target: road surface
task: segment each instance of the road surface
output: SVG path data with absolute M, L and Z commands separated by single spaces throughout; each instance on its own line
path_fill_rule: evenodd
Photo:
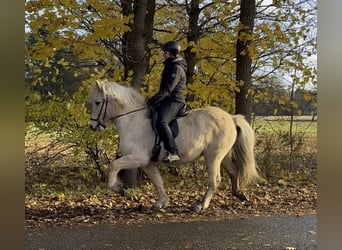
M 59 227 L 36 230 L 30 229 L 26 229 L 25 249 L 33 249 L 37 250 L 50 249 L 164 249 L 275 249 L 286 249 L 290 250 L 297 249 L 308 249 L 312 250 L 317 248 L 317 236 L 316 215 L 294 216 L 284 216 L 258 217 L 250 217 L 238 218 L 216 221 L 207 221 L 172 223 L 149 224 L 129 226 L 115 225 L 100 225 L 65 227 Z

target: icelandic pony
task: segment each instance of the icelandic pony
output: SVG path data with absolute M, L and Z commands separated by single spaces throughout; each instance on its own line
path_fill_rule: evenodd
M 211 199 L 221 180 L 220 171 L 221 164 L 227 170 L 231 179 L 232 189 L 232 194 L 242 200 L 249 200 L 247 196 L 240 190 L 240 183 L 247 184 L 254 180 L 259 178 L 254 156 L 254 147 L 255 141 L 254 132 L 249 124 L 242 115 L 231 115 L 217 107 L 208 107 L 191 110 L 186 117 L 178 118 L 179 134 L 176 138 L 176 142 L 181 160 L 168 164 L 174 166 L 184 164 L 196 160 L 203 154 L 208 173 L 209 186 L 200 204 L 196 204 L 193 210 L 198 211 L 208 208 Z M 158 209 L 166 207 L 170 202 L 163 186 L 163 181 L 159 171 L 156 167 L 156 162 L 151 162 L 152 151 L 155 141 L 155 133 L 152 128 L 147 105 L 144 96 L 134 89 L 120 85 L 114 82 L 96 81 L 92 90 L 91 97 L 92 107 L 91 111 L 90 128 L 96 131 L 102 130 L 114 123 L 117 128 L 120 137 L 119 148 L 123 156 L 113 161 L 109 165 L 108 187 L 117 192 L 122 191 L 123 184 L 117 173 L 122 169 L 142 168 L 157 189 L 158 199 L 153 207 Z M 160 161 L 165 152 L 162 144 L 162 149 L 157 161 Z

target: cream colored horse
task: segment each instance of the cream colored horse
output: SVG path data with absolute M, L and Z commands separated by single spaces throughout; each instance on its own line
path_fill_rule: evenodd
M 247 184 L 257 178 L 258 174 L 254 156 L 254 132 L 242 115 L 231 115 L 216 106 L 191 110 L 187 116 L 178 119 L 179 131 L 176 141 L 179 150 L 180 160 L 170 165 L 181 165 L 196 160 L 203 154 L 209 177 L 209 186 L 201 203 L 193 207 L 197 211 L 207 208 L 214 193 L 221 180 L 220 171 L 220 164 L 226 168 L 231 179 L 233 195 L 243 200 L 249 200 L 240 189 L 240 182 Z M 94 130 L 102 130 L 114 123 L 117 127 L 120 139 L 119 147 L 123 156 L 111 162 L 109 166 L 108 187 L 117 192 L 121 191 L 123 185 L 117 174 L 122 169 L 142 168 L 157 189 L 158 199 L 153 208 L 163 208 L 168 205 L 169 200 L 163 186 L 163 181 L 159 171 L 156 167 L 156 163 L 151 161 L 151 152 L 154 145 L 155 135 L 151 125 L 151 121 L 148 117 L 149 111 L 144 97 L 134 89 L 120 85 L 114 82 L 103 82 L 97 81 L 93 88 L 91 95 L 92 108 L 91 113 L 90 128 Z M 164 150 L 162 146 L 159 162 L 164 154 Z

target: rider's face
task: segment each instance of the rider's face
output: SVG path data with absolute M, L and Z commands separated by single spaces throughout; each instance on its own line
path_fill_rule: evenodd
M 163 51 L 164 59 L 167 59 L 171 57 L 171 55 L 169 51 Z

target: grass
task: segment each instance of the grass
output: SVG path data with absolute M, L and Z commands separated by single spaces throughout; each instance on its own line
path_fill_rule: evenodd
M 252 125 L 256 132 L 264 134 L 279 133 L 289 132 L 290 130 L 290 123 L 289 119 L 280 117 L 271 119 L 267 117 L 257 117 L 253 123 Z M 317 135 L 317 121 L 312 121 L 307 119 L 297 120 L 295 119 L 293 122 L 293 133 L 300 133 L 300 134 L 304 133 L 310 136 L 314 136 Z

